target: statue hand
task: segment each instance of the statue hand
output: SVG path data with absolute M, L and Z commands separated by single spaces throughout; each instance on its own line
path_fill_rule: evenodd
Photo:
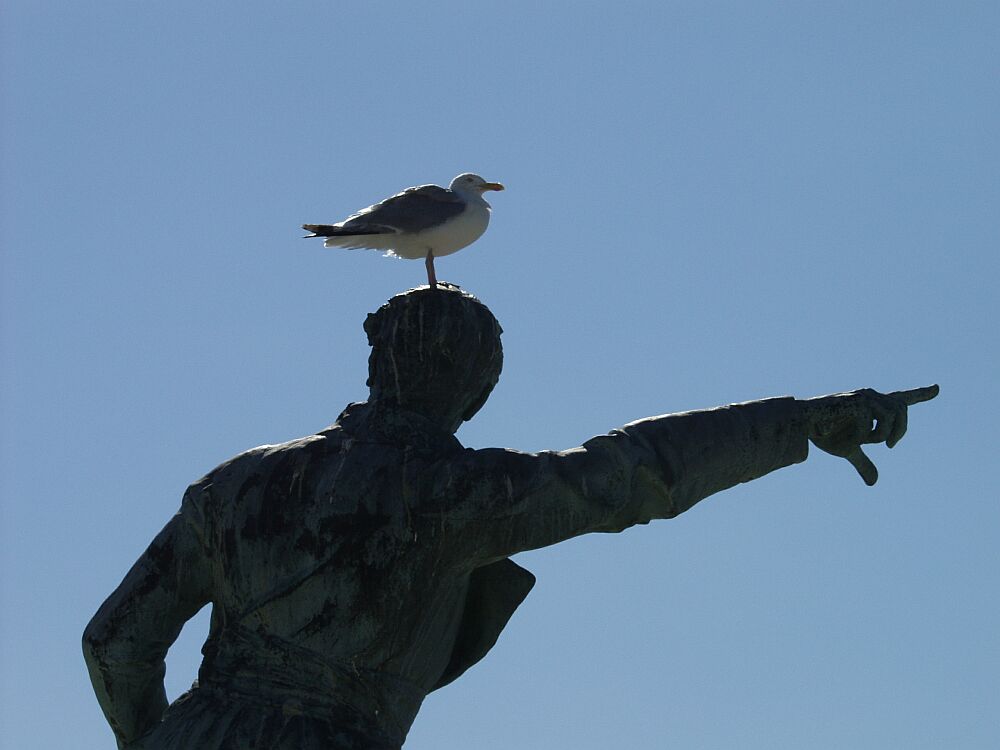
M 862 450 L 861 445 L 884 442 L 891 449 L 904 436 L 907 425 L 907 406 L 935 398 L 940 390 L 936 384 L 926 387 L 883 394 L 870 389 L 809 399 L 802 402 L 806 409 L 808 437 L 820 450 L 848 459 L 868 486 L 874 485 L 878 477 L 877 468 Z

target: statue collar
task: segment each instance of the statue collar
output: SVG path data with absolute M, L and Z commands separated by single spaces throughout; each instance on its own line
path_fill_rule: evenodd
M 338 417 L 337 424 L 351 439 L 368 442 L 450 451 L 463 449 L 461 444 L 453 434 L 422 415 L 375 402 L 350 403 Z

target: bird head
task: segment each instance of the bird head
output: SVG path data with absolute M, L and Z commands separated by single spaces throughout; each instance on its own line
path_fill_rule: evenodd
M 456 192 L 480 195 L 487 191 L 501 191 L 505 189 L 502 184 L 495 182 L 488 182 L 478 175 L 473 173 L 464 173 L 454 178 L 450 185 L 450 189 Z

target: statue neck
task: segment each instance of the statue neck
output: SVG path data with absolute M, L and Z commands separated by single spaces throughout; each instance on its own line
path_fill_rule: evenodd
M 359 438 L 391 443 L 426 447 L 439 446 L 461 446 L 449 425 L 443 425 L 442 421 L 421 413 L 403 409 L 396 405 L 375 400 L 350 404 L 338 418 L 338 424 L 346 431 Z

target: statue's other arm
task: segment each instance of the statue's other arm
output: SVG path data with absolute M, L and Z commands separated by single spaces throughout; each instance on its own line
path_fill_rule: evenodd
M 805 400 L 786 397 L 640 420 L 567 452 L 530 454 L 494 449 L 471 451 L 438 475 L 435 494 L 451 498 L 454 510 L 448 514 L 463 559 L 476 564 L 558 542 L 586 532 L 619 530 L 657 518 L 673 518 L 716 492 L 806 459 L 810 439 L 824 450 L 849 459 L 868 484 L 875 482 L 860 451 L 860 443 L 889 441 L 894 445 L 905 430 L 906 405 L 934 397 L 936 386 L 909 400 L 915 391 L 884 395 L 869 390 Z
M 119 586 L 102 605 L 85 630 L 83 638 L 84 655 L 96 695 L 120 747 L 125 746 L 158 724 L 167 705 L 163 681 L 165 670 L 164 657 L 185 623 L 210 599 L 210 580 L 199 536 L 197 516 L 192 499 L 199 486 L 195 485 L 187 492 L 181 512 L 171 519 L 133 566 Z

